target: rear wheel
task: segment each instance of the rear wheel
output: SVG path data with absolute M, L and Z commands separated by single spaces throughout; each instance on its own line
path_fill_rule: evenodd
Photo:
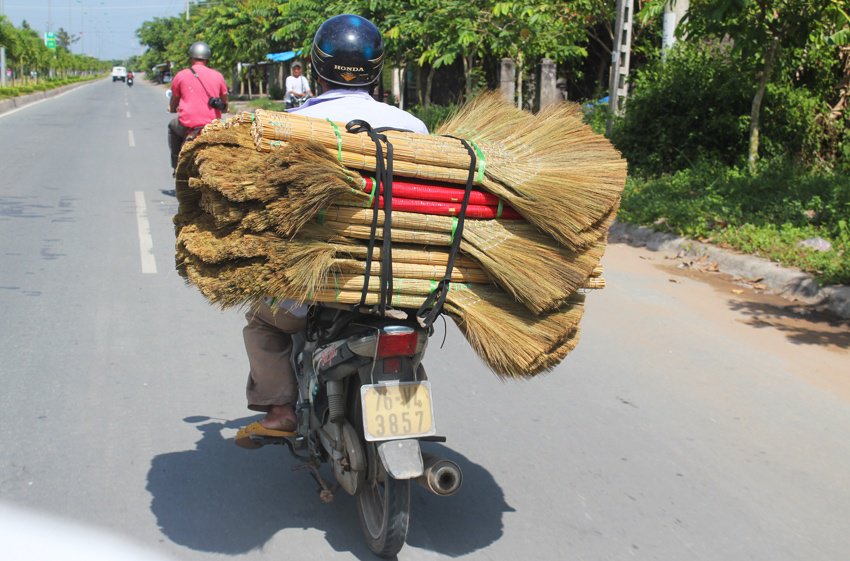
M 395 557 L 404 545 L 409 527 L 410 499 L 410 480 L 396 480 L 386 473 L 377 451 L 377 444 L 365 441 L 363 437 L 362 412 L 360 398 L 360 388 L 358 384 L 351 384 L 349 398 L 350 419 L 357 432 L 366 453 L 367 472 L 366 477 L 357 496 L 357 508 L 361 529 L 370 550 L 378 556 L 389 558 Z
M 377 476 L 368 481 L 358 496 L 358 512 L 361 528 L 371 551 L 382 557 L 391 558 L 397 555 L 405 543 L 409 524 L 410 500 L 410 480 L 396 480 L 385 472 L 376 453 L 369 452 L 370 461 L 377 461 Z

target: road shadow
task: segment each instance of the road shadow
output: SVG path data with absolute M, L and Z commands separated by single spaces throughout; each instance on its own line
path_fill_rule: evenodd
M 358 525 L 355 500 L 340 489 L 331 505 L 322 504 L 318 497 L 318 487 L 306 471 L 291 472 L 297 461 L 284 449 L 276 446 L 250 451 L 235 447 L 232 438 L 223 438 L 222 429 L 236 429 L 260 417 L 252 417 L 227 421 L 198 416 L 184 419 L 202 433 L 194 449 L 157 455 L 151 462 L 146 489 L 152 496 L 151 509 L 163 534 L 174 543 L 198 551 L 235 555 L 261 548 L 280 530 L 290 528 L 314 528 L 323 531 L 330 546 L 337 551 L 350 553 L 359 559 L 376 559 L 365 545 Z M 445 446 L 429 445 L 428 451 L 456 461 L 464 471 L 464 486 L 455 497 L 437 497 L 414 485 L 409 545 L 451 556 L 467 554 L 499 540 L 503 532 L 502 515 L 513 510 L 505 503 L 504 493 L 488 471 Z
M 850 321 L 840 319 L 830 314 L 825 313 L 815 307 L 797 303 L 789 303 L 785 305 L 768 302 L 748 300 L 729 300 L 729 308 L 747 317 L 746 324 L 756 328 L 770 328 L 780 331 L 793 343 L 804 345 L 832 346 L 844 350 L 850 349 Z

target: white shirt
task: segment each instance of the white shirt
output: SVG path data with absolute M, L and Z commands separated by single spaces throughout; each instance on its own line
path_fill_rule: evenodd
M 293 97 L 290 92 L 294 92 L 298 94 L 302 94 L 309 91 L 309 84 L 306 78 L 302 75 L 297 77 L 291 75 L 286 78 L 285 85 L 286 88 L 285 101 L 290 101 Z
M 311 117 L 325 118 L 344 123 L 357 119 L 367 121 L 373 128 L 390 127 L 407 130 L 424 134 L 428 134 L 427 126 L 418 118 L 396 107 L 374 100 L 366 90 L 345 88 L 330 90 L 308 100 L 300 107 L 289 111 Z

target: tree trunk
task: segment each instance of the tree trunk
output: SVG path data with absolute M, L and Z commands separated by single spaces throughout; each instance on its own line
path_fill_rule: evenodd
M 523 106 L 523 68 L 524 70 L 523 61 L 523 55 L 521 51 L 517 57 L 517 107 L 522 110 Z
M 420 107 L 424 106 L 423 95 L 423 90 L 422 67 L 420 64 L 417 68 L 416 76 L 417 80 L 416 82 L 417 102 Z
M 758 78 L 758 86 L 752 102 L 751 113 L 751 119 L 749 135 L 749 143 L 748 166 L 751 173 L 755 173 L 758 159 L 760 124 L 760 116 L 761 106 L 766 89 L 767 84 L 772 74 L 779 45 L 778 40 L 774 39 L 769 46 L 765 56 L 765 62 Z
M 405 101 L 407 84 L 406 81 L 406 66 L 400 66 L 399 71 L 399 92 L 398 107 L 401 109 L 405 109 Z
M 432 65 L 429 69 L 426 81 L 426 86 L 425 91 L 423 108 L 429 107 L 431 102 L 431 94 L 433 79 L 435 73 L 435 69 Z
M 841 47 L 839 56 L 840 66 L 843 69 L 842 78 L 839 84 L 839 98 L 835 105 L 831 107 L 831 117 L 836 120 L 840 119 L 847 107 L 850 96 L 850 47 Z
M 472 74 L 471 74 L 474 63 L 474 59 L 475 55 L 473 53 L 466 57 L 463 58 L 464 63 L 465 79 L 465 101 L 470 99 L 472 96 Z

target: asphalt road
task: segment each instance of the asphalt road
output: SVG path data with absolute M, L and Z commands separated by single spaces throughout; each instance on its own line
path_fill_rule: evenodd
M 164 90 L 140 80 L 133 89 L 103 80 L 0 117 L 0 373 L 0 502 L 7 507 L 80 523 L 173 560 L 371 559 L 359 536 L 353 500 L 341 494 L 331 506 L 320 503 L 313 481 L 280 449 L 242 450 L 231 443 L 237 427 L 258 417 L 245 409 L 244 387 L 247 365 L 241 338 L 242 314 L 215 309 L 173 272 L 173 217 L 176 207 L 168 162 Z M 661 255 L 613 243 L 604 260 L 609 288 L 589 295 L 581 345 L 556 371 L 527 382 L 500 382 L 481 365 L 452 324 L 438 326 L 426 362 L 433 385 L 438 426 L 449 442 L 431 448 L 461 464 L 466 477 L 460 494 L 442 499 L 415 488 L 412 527 L 400 559 L 575 560 L 835 560 L 848 558 L 850 507 L 850 330 L 723 283 L 683 274 Z M 64 534 L 22 518 L 36 536 L 31 546 L 65 547 Z

